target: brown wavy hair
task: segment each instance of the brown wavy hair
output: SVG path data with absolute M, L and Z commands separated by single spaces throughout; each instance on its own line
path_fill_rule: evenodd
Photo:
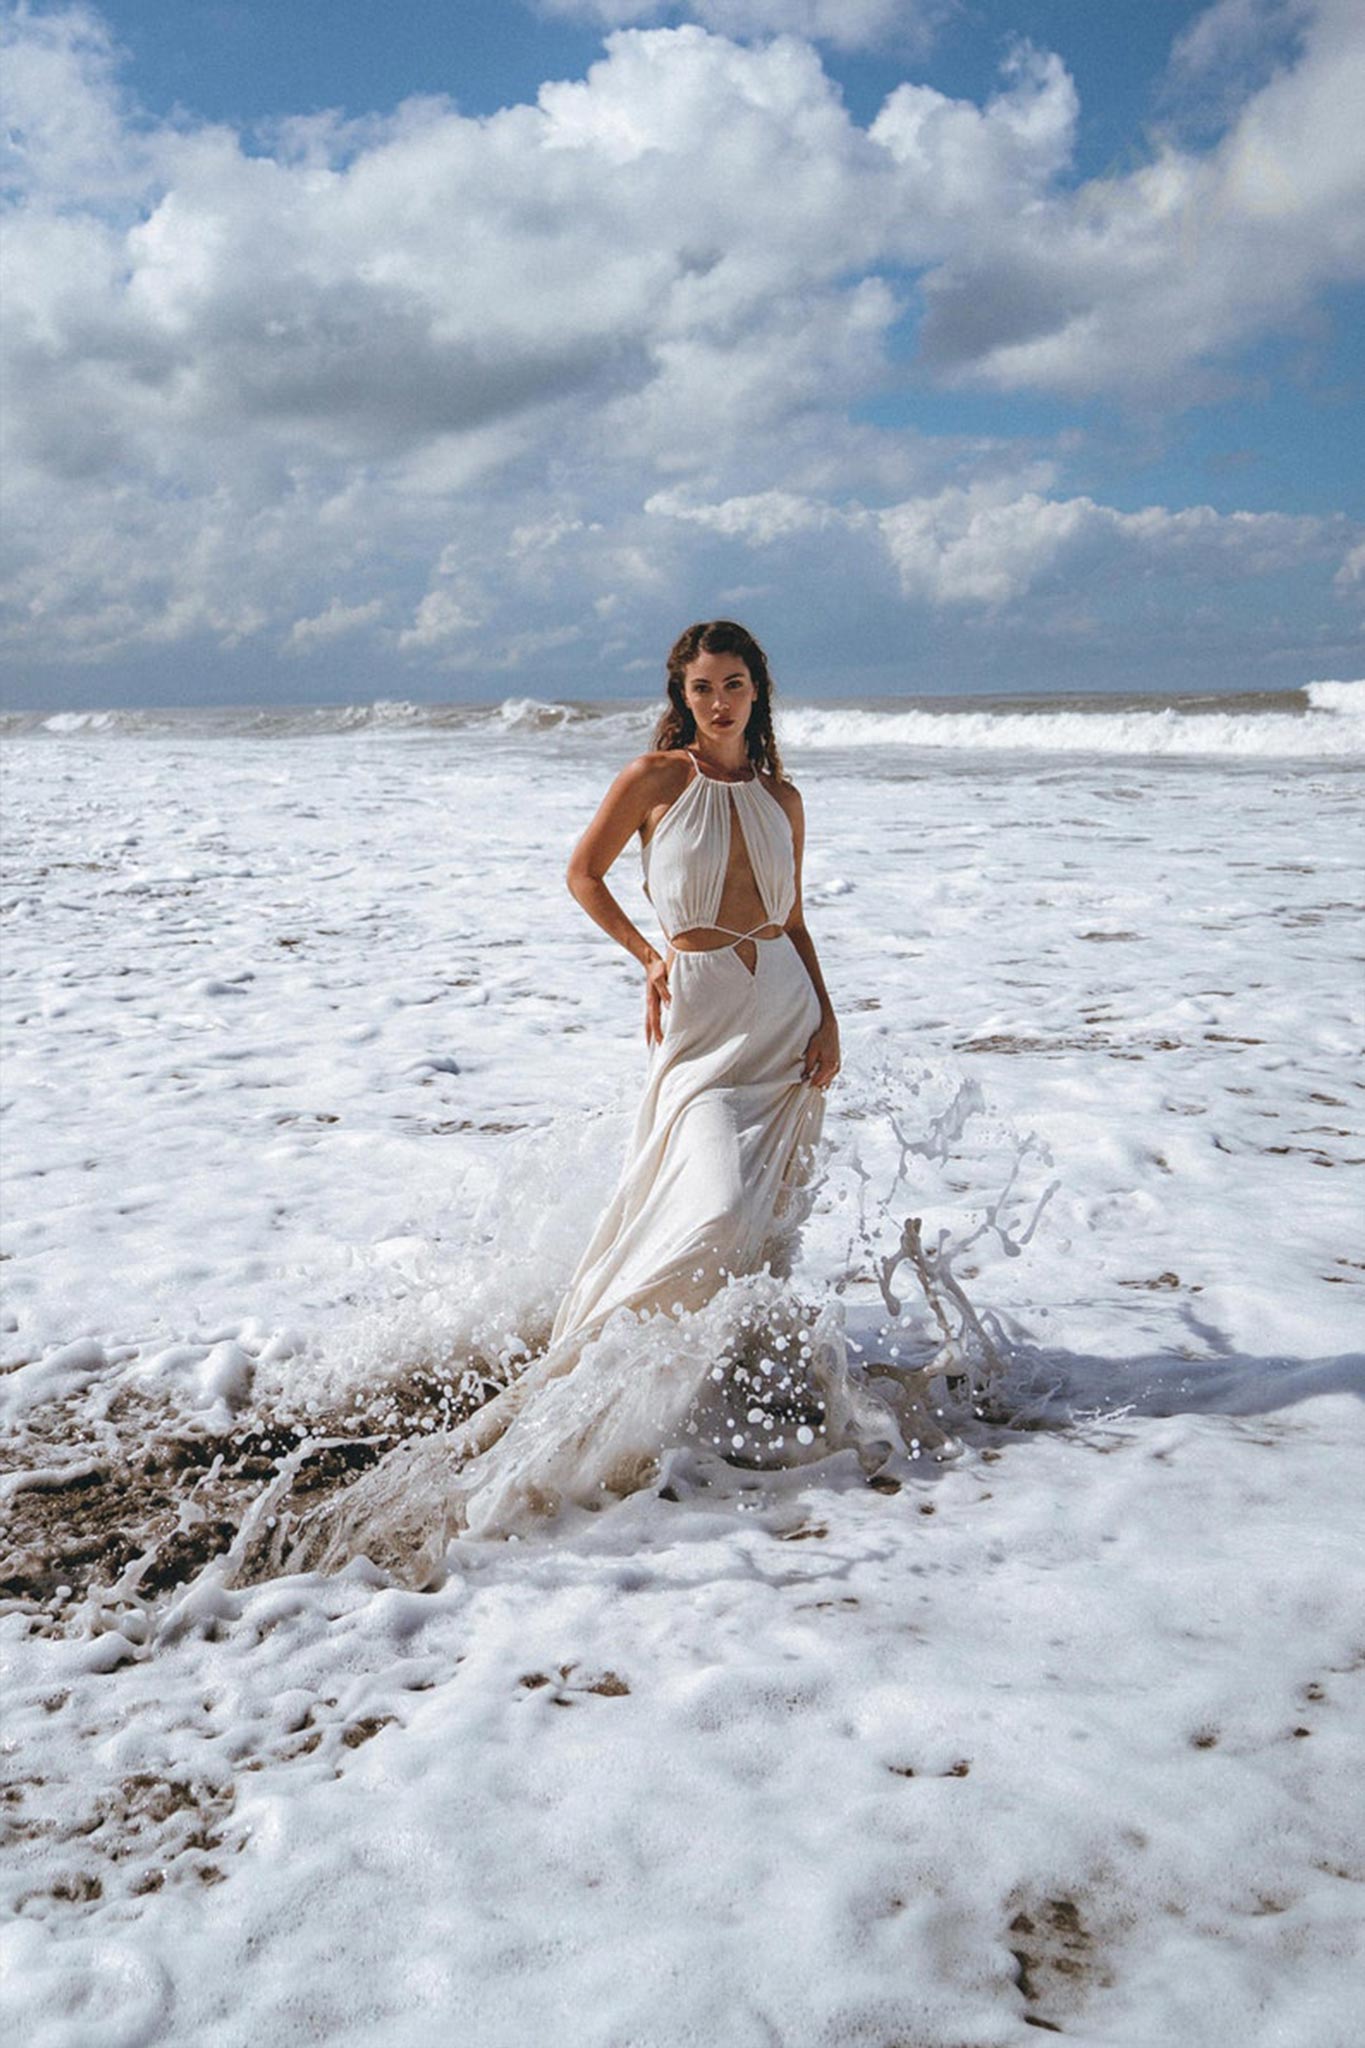
M 743 659 L 758 693 L 745 727 L 745 748 L 756 771 L 764 770 L 781 781 L 786 779 L 772 727 L 772 701 L 773 687 L 765 652 L 744 626 L 729 620 L 694 623 L 684 631 L 668 654 L 666 666 L 668 700 L 654 733 L 653 748 L 663 751 L 687 749 L 696 737 L 696 721 L 686 701 L 684 686 L 685 673 L 701 654 L 733 654 Z

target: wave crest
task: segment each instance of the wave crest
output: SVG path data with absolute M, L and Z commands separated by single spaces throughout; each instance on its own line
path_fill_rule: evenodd
M 856 749 L 875 746 L 1005 752 L 1237 758 L 1316 757 L 1354 758 L 1365 755 L 1365 684 L 1309 684 L 1305 711 L 1182 711 L 1168 705 L 1158 710 L 944 710 L 868 711 L 785 706 L 780 716 L 779 737 L 788 748 Z

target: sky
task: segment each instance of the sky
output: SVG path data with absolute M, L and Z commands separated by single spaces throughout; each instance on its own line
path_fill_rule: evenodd
M 5 5 L 1 643 L 4 701 L 13 708 L 652 695 L 671 639 L 693 618 L 740 617 L 792 695 L 1287 688 L 1365 671 L 1365 7 L 1346 0 L 598 0 L 111 0 L 104 6 Z

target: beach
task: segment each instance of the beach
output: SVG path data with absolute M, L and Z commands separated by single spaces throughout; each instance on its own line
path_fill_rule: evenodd
M 617 767 L 650 741 L 650 707 L 553 703 L 12 716 L 4 752 L 3 1662 L 8 1846 L 0 1866 L 0 2018 L 33 2048 L 557 2042 L 563 2048 L 1005 2048 L 1050 2031 L 1113 2048 L 1349 2048 L 1364 1897 L 1357 1784 L 1365 1655 L 1359 1475 L 1365 1416 L 1361 898 L 1365 684 L 1339 682 L 1263 698 L 779 703 L 777 737 L 807 806 L 806 912 L 844 1032 L 821 1178 L 790 1285 L 843 1330 L 854 1364 L 927 1375 L 949 1322 L 974 1363 L 969 1384 L 933 1379 L 943 1439 L 874 1485 L 849 1451 L 783 1471 L 728 1463 L 693 1432 L 638 1494 L 566 1511 L 520 1541 L 455 1543 L 438 1590 L 397 1588 L 369 1566 L 234 1585 L 218 1567 L 287 1458 L 323 1493 L 398 1436 L 437 1429 L 533 1355 L 614 1180 L 645 1065 L 639 970 L 584 917 L 563 886 L 567 855 Z M 913 1216 L 939 1279 L 933 1300 L 895 1251 Z M 657 939 L 631 848 L 610 884 Z

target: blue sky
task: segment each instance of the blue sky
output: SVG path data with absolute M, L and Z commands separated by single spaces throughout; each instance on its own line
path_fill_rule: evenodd
M 1365 292 L 1365 20 L 1354 0 L 1127 0 L 704 0 L 692 9 L 644 0 L 403 0 L 384 10 L 357 0 L 117 0 L 105 6 L 7 8 L 5 696 L 12 706 L 636 694 L 655 685 L 662 650 L 690 617 L 737 613 L 759 632 L 792 693 L 1272 688 L 1359 672 L 1365 580 L 1361 339 Z

